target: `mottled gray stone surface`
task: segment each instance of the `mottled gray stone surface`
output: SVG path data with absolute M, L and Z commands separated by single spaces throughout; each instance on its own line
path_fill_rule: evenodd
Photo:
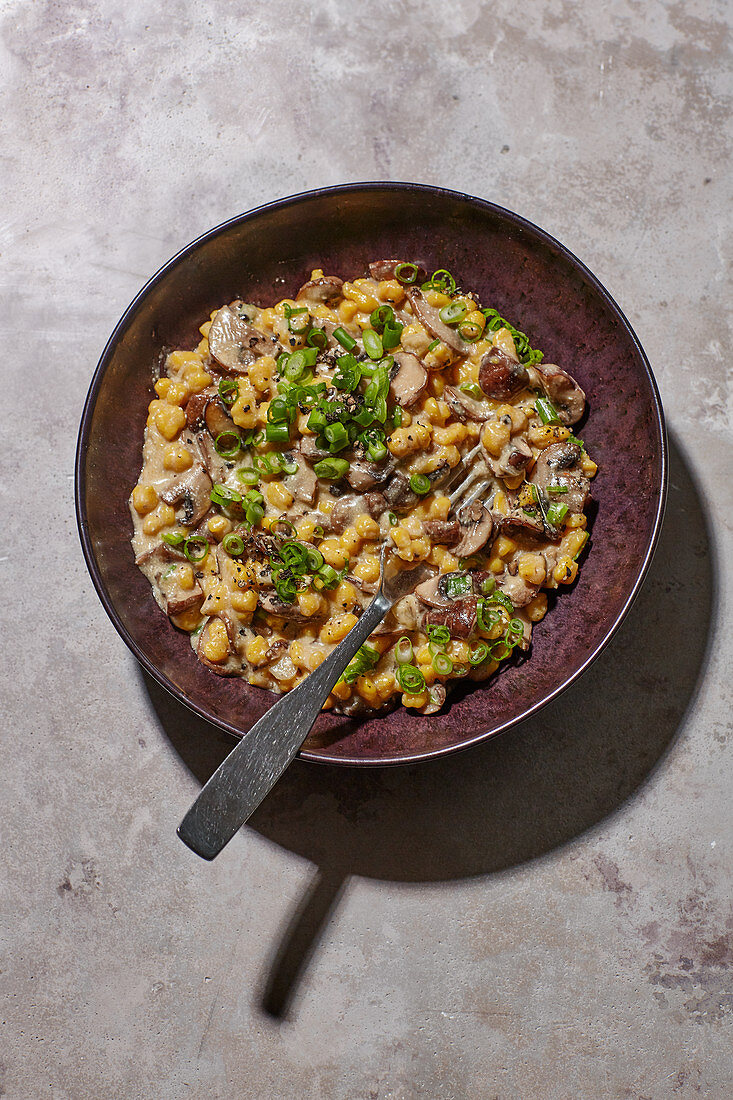
M 162 5 L 2 0 L 0 135 L 3 378 L 2 581 L 3 701 L 0 1094 L 16 1100 L 126 1098 L 540 1098 L 728 1098 L 733 1094 L 731 856 L 730 518 L 733 511 L 730 416 L 730 7 L 721 0 L 417 4 L 295 3 L 228 4 L 197 0 Z M 536 719 L 492 744 L 434 765 L 366 774 L 297 765 L 217 862 L 204 866 L 175 838 L 175 826 L 227 744 L 146 682 L 104 613 L 85 572 L 73 520 L 72 464 L 78 417 L 95 362 L 119 314 L 151 273 L 178 248 L 210 226 L 263 201 L 314 186 L 361 179 L 413 179 L 465 190 L 512 207 L 558 236 L 598 274 L 628 314 L 651 358 L 669 417 L 672 447 L 670 504 L 660 550 L 642 595 L 614 643 L 580 683 Z

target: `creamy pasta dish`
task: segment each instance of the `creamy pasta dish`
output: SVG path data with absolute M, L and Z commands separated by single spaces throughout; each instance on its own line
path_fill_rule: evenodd
M 485 681 L 506 661 L 529 649 L 532 626 L 544 617 L 552 591 L 574 582 L 588 537 L 586 510 L 596 466 L 574 428 L 585 413 L 585 394 L 565 367 L 546 363 L 524 334 L 444 269 L 429 273 L 413 261 L 385 260 L 371 263 L 365 276 L 348 282 L 317 269 L 294 296 L 265 307 L 237 300 L 221 306 L 200 326 L 201 340 L 193 350 L 170 350 L 158 370 L 145 430 L 142 470 L 130 499 L 136 562 L 150 582 L 155 600 L 177 629 L 188 633 L 196 655 L 209 669 L 282 694 L 298 685 L 348 633 L 379 587 L 381 546 L 386 544 L 401 571 L 421 563 L 420 578 L 394 606 L 336 683 L 324 707 L 348 714 L 403 705 L 425 714 L 436 713 L 458 680 Z

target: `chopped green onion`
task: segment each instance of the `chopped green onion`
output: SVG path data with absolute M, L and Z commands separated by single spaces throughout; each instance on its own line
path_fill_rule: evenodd
M 376 667 L 380 658 L 380 654 L 374 647 L 364 644 L 358 651 L 354 658 L 344 671 L 341 678 L 348 683 L 352 683 L 360 676 Z
M 397 517 L 395 513 L 390 510 L 387 514 L 388 521 L 391 527 L 397 525 L 398 521 Z
M 280 459 L 282 470 L 287 475 L 293 475 L 298 472 L 299 467 L 297 462 L 292 457 L 288 457 L 284 455 L 280 455 Z
M 409 483 L 412 490 L 419 495 L 425 495 L 430 491 L 431 485 L 430 479 L 426 475 L 420 474 L 413 474 L 410 478 L 410 482 Z
M 567 438 L 567 442 L 575 445 L 581 448 L 581 450 L 585 450 L 585 446 L 584 442 L 580 439 L 573 435 L 571 435 Z
M 568 506 L 563 503 L 553 503 L 548 508 L 546 514 L 547 521 L 551 526 L 558 527 L 563 521 L 568 512 Z
M 412 285 L 416 280 L 419 270 L 417 264 L 410 262 L 403 262 L 395 266 L 394 275 L 398 282 L 404 285 Z
M 290 442 L 290 428 L 287 422 L 279 423 L 268 423 L 265 430 L 265 438 L 267 442 L 286 443 Z
M 376 440 L 371 442 L 367 446 L 367 454 L 371 461 L 376 462 L 380 462 L 387 454 L 387 446 L 383 440 Z
M 317 328 L 313 328 L 309 333 L 306 339 L 308 345 L 322 351 L 327 347 L 328 343 L 327 335 L 323 329 Z
M 515 610 L 514 606 L 510 598 L 504 593 L 500 591 L 496 591 L 492 597 L 490 602 L 495 602 L 501 604 L 510 615 L 513 615 Z
M 452 674 L 453 678 L 459 678 L 467 676 L 471 668 L 470 664 L 461 662 L 459 663 L 454 663 Z
M 351 393 L 357 389 L 363 373 L 361 366 L 353 355 L 348 354 L 339 357 L 337 360 L 338 368 L 333 377 L 333 384 L 340 390 Z
M 458 334 L 464 342 L 472 343 L 478 340 L 482 334 L 483 330 L 478 323 L 470 321 L 464 321 L 458 325 L 457 330 Z
M 233 557 L 239 556 L 243 554 L 245 547 L 244 540 L 237 533 L 228 533 L 222 541 L 223 547 L 227 554 Z
M 340 326 L 333 330 L 333 336 L 343 348 L 350 352 L 356 345 L 356 340 L 341 326 Z
M 324 529 L 321 525 L 317 525 L 314 529 L 313 533 L 313 537 L 321 539 L 324 537 L 325 533 Z
M 495 590 L 496 582 L 493 577 L 487 577 L 482 580 L 480 584 L 480 590 L 482 595 L 486 596 L 491 594 Z
M 228 459 L 235 457 L 241 447 L 241 439 L 238 433 L 233 430 L 228 430 L 218 434 L 214 441 L 214 447 L 217 453 L 223 458 Z
M 492 660 L 501 661 L 505 659 L 511 654 L 513 646 L 509 645 L 503 638 L 496 641 L 491 647 L 490 651 Z
M 446 324 L 455 324 L 464 320 L 467 313 L 467 307 L 465 302 L 453 301 L 440 309 L 439 314 L 440 319 Z
M 561 421 L 558 413 L 553 404 L 546 397 L 538 397 L 535 402 L 535 407 L 540 419 L 544 425 L 559 424 Z
M 340 580 L 340 574 L 333 569 L 330 565 L 324 564 L 319 570 L 314 580 L 314 587 L 329 589 L 336 587 Z M 317 586 L 315 583 L 316 580 L 320 582 Z
M 307 422 L 307 426 L 310 431 L 317 433 L 323 432 L 328 422 L 325 414 L 322 409 L 316 408 L 311 412 Z
M 431 289 L 439 290 L 451 296 L 455 293 L 456 287 L 456 282 L 452 275 L 446 269 L 440 269 L 432 274 L 432 278 L 422 285 L 422 290 Z
M 477 608 L 477 623 L 480 630 L 488 634 L 492 629 L 500 620 L 501 616 L 495 609 L 487 609 L 487 602 L 484 598 L 479 598 Z
M 281 422 L 289 419 L 289 409 L 288 402 L 282 397 L 275 397 L 270 403 L 267 412 L 267 417 L 269 422 Z
M 296 335 L 302 335 L 308 330 L 310 323 L 310 319 L 309 312 L 307 307 L 302 307 L 294 309 L 286 304 L 284 308 L 285 316 L 288 322 L 288 328 L 290 332 Z M 302 314 L 308 315 L 303 319 L 304 323 L 299 327 L 294 327 L 291 322 L 293 317 Z
M 460 390 L 476 400 L 482 400 L 486 396 L 477 383 L 473 382 L 468 382 L 460 384 L 459 388 Z
M 393 349 L 399 345 L 404 327 L 401 323 L 397 322 L 394 324 L 386 325 L 382 334 L 382 342 L 385 350 Z
M 238 382 L 233 379 L 223 378 L 219 380 L 218 389 L 219 396 L 223 403 L 228 406 L 232 405 L 238 396 Z
M 328 424 L 324 430 L 325 437 L 328 442 L 331 453 L 335 453 L 349 445 L 350 440 L 347 430 L 343 424 L 338 421 L 334 423 Z
M 447 598 L 452 600 L 466 595 L 472 592 L 473 587 L 471 578 L 464 574 L 446 574 L 443 584 L 443 589 Z
M 210 495 L 211 502 L 223 507 L 228 507 L 234 504 L 242 504 L 242 497 L 240 493 L 222 484 L 215 484 L 212 489 Z
M 175 548 L 179 548 L 184 542 L 186 538 L 185 534 L 178 532 L 166 532 L 162 534 L 162 541 L 169 546 Z
M 209 553 L 209 544 L 207 540 L 204 536 L 194 536 L 186 537 L 183 549 L 186 557 L 192 564 L 197 564 L 203 561 Z
M 569 490 L 567 485 L 557 484 L 549 485 L 546 490 L 550 494 L 557 495 L 566 494 Z
M 446 625 L 431 625 L 427 626 L 427 631 L 429 642 L 439 648 L 444 649 L 450 641 L 451 637 L 449 629 Z
M 306 547 L 306 555 L 308 571 L 312 573 L 316 573 L 321 569 L 324 564 L 324 558 L 320 551 L 313 547 Z
M 381 305 L 371 312 L 370 319 L 370 323 L 375 331 L 382 332 L 385 326 L 394 322 L 394 312 L 391 306 L 387 305 Z
M 324 458 L 315 464 L 313 468 L 317 477 L 330 480 L 336 480 L 344 476 L 349 467 L 349 463 L 346 459 L 330 458 Z
M 282 603 L 290 604 L 294 602 L 297 592 L 297 583 L 293 576 L 280 574 L 274 580 L 274 584 L 277 595 L 279 599 Z
M 395 647 L 395 659 L 398 664 L 408 664 L 412 662 L 413 658 L 413 648 L 412 643 L 409 637 L 403 636 L 398 641 Z
M 441 342 L 439 338 L 436 338 L 428 345 L 427 352 L 432 352 Z
M 372 329 L 365 329 L 362 336 L 365 350 L 368 356 L 373 360 L 378 360 L 382 358 L 384 349 L 382 340 L 380 335 Z
M 260 475 L 258 471 L 250 467 L 244 467 L 237 470 L 237 478 L 246 485 L 253 486 L 259 483 Z
M 508 628 L 508 634 L 516 635 L 520 637 L 524 637 L 524 625 L 521 619 L 516 618 L 512 618 L 509 623 Z
M 489 655 L 489 647 L 485 641 L 479 641 L 476 646 L 469 650 L 469 661 L 472 666 L 476 666 L 479 665 L 485 661 Z
M 399 427 L 402 425 L 403 417 L 402 409 L 398 405 L 393 411 L 393 419 L 395 427 Z
M 450 675 L 453 670 L 453 662 L 449 656 L 442 652 L 436 652 L 433 657 L 432 664 L 435 671 L 438 675 L 446 676 Z
M 403 691 L 409 694 L 420 694 L 425 688 L 425 679 L 423 673 L 415 666 L 411 664 L 403 664 L 398 667 L 396 675 L 399 684 Z

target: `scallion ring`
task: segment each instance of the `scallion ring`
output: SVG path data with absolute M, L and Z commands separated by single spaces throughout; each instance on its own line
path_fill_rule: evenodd
M 240 435 L 235 431 L 231 430 L 227 430 L 218 434 L 215 438 L 214 443 L 214 447 L 217 453 L 224 459 L 230 459 L 235 457 L 241 448 L 242 445 Z
M 459 301 L 453 301 L 439 309 L 439 316 L 441 321 L 446 324 L 457 324 L 464 320 L 467 314 L 467 307 L 465 302 Z
M 226 535 L 222 541 L 222 545 L 227 554 L 233 557 L 241 556 L 244 552 L 245 546 L 244 541 L 239 534 L 231 532 Z
M 410 478 L 410 486 L 413 491 L 419 495 L 425 495 L 430 491 L 431 485 L 430 479 L 425 474 L 413 474 Z
M 481 641 L 476 644 L 476 646 L 469 650 L 469 661 L 472 666 L 476 666 L 479 665 L 485 661 L 489 655 L 489 647 L 486 642 Z
M 232 405 L 235 401 L 238 395 L 238 383 L 235 379 L 223 378 L 219 380 L 218 389 L 219 396 L 223 403 L 228 406 Z
M 398 667 L 396 675 L 399 684 L 403 691 L 409 694 L 420 694 L 425 688 L 425 678 L 423 673 L 415 666 L 411 664 L 403 664 Z
M 210 498 L 211 502 L 222 507 L 229 507 L 233 505 L 242 503 L 242 497 L 240 493 L 220 483 L 214 485 L 211 491 Z
M 409 262 L 403 262 L 395 266 L 394 275 L 397 281 L 404 285 L 411 285 L 415 283 L 419 272 L 419 268 L 415 263 Z
M 399 665 L 410 664 L 413 659 L 413 646 L 409 637 L 403 636 L 398 641 L 395 647 L 395 659 Z
M 447 676 L 452 673 L 454 666 L 453 661 L 444 652 L 440 651 L 433 655 L 432 664 L 435 671 L 438 675 Z
M 209 551 L 209 544 L 207 540 L 204 536 L 198 536 L 194 535 L 186 538 L 184 544 L 183 551 L 187 559 L 193 564 L 197 564 L 203 561 L 206 557 Z
M 384 350 L 381 337 L 377 332 L 372 329 L 365 329 L 362 335 L 365 350 L 368 356 L 373 360 L 378 360 L 382 358 Z

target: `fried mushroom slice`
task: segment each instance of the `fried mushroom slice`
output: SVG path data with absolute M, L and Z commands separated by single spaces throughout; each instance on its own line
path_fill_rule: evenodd
M 572 376 L 555 364 L 535 364 L 532 370 L 535 374 L 535 379 L 543 390 L 556 409 L 563 424 L 570 425 L 577 423 L 582 417 L 585 410 L 586 397 L 584 392 Z
M 335 276 L 326 276 L 314 280 L 310 280 L 301 286 L 296 295 L 298 301 L 304 300 L 313 304 L 328 303 L 342 296 L 343 281 Z
M 396 350 L 393 354 L 394 363 L 391 369 L 389 391 L 392 399 L 399 407 L 409 407 L 419 400 L 427 388 L 428 378 L 427 371 L 417 356 L 409 352 Z
M 472 345 L 461 338 L 456 329 L 451 328 L 440 319 L 439 310 L 428 303 L 421 290 L 414 288 L 409 290 L 408 296 L 416 316 L 427 331 L 461 356 L 469 356 Z
M 469 558 L 483 548 L 492 536 L 494 524 L 490 511 L 479 501 L 475 501 L 461 510 L 458 514 L 461 536 L 460 541 L 453 551 L 458 558 Z
M 172 479 L 159 495 L 164 502 L 171 505 L 183 505 L 183 515 L 180 521 L 183 526 L 195 527 L 206 513 L 210 505 L 210 495 L 212 487 L 212 480 L 202 464 L 196 463 L 184 474 Z
M 554 499 L 566 505 L 570 514 L 578 514 L 583 512 L 589 495 L 590 487 L 589 479 L 582 473 L 582 448 L 569 440 L 552 444 L 540 453 L 529 481 L 549 499 Z M 553 494 L 552 488 L 565 489 L 562 493 Z
M 468 419 L 480 422 L 484 422 L 494 417 L 495 409 L 482 402 L 471 397 L 458 388 L 446 386 L 443 395 L 455 416 L 460 420 L 464 422 Z
M 250 322 L 247 312 L 243 310 L 241 301 L 223 307 L 217 312 L 209 330 L 208 339 L 210 353 L 219 365 L 228 371 L 236 373 L 246 373 L 250 365 L 259 355 L 272 354 L 278 343 L 276 337 L 270 337 L 253 327 Z
M 508 402 L 526 387 L 529 381 L 528 371 L 520 362 L 509 355 L 498 346 L 493 346 L 482 358 L 479 368 L 478 385 L 488 398 Z

